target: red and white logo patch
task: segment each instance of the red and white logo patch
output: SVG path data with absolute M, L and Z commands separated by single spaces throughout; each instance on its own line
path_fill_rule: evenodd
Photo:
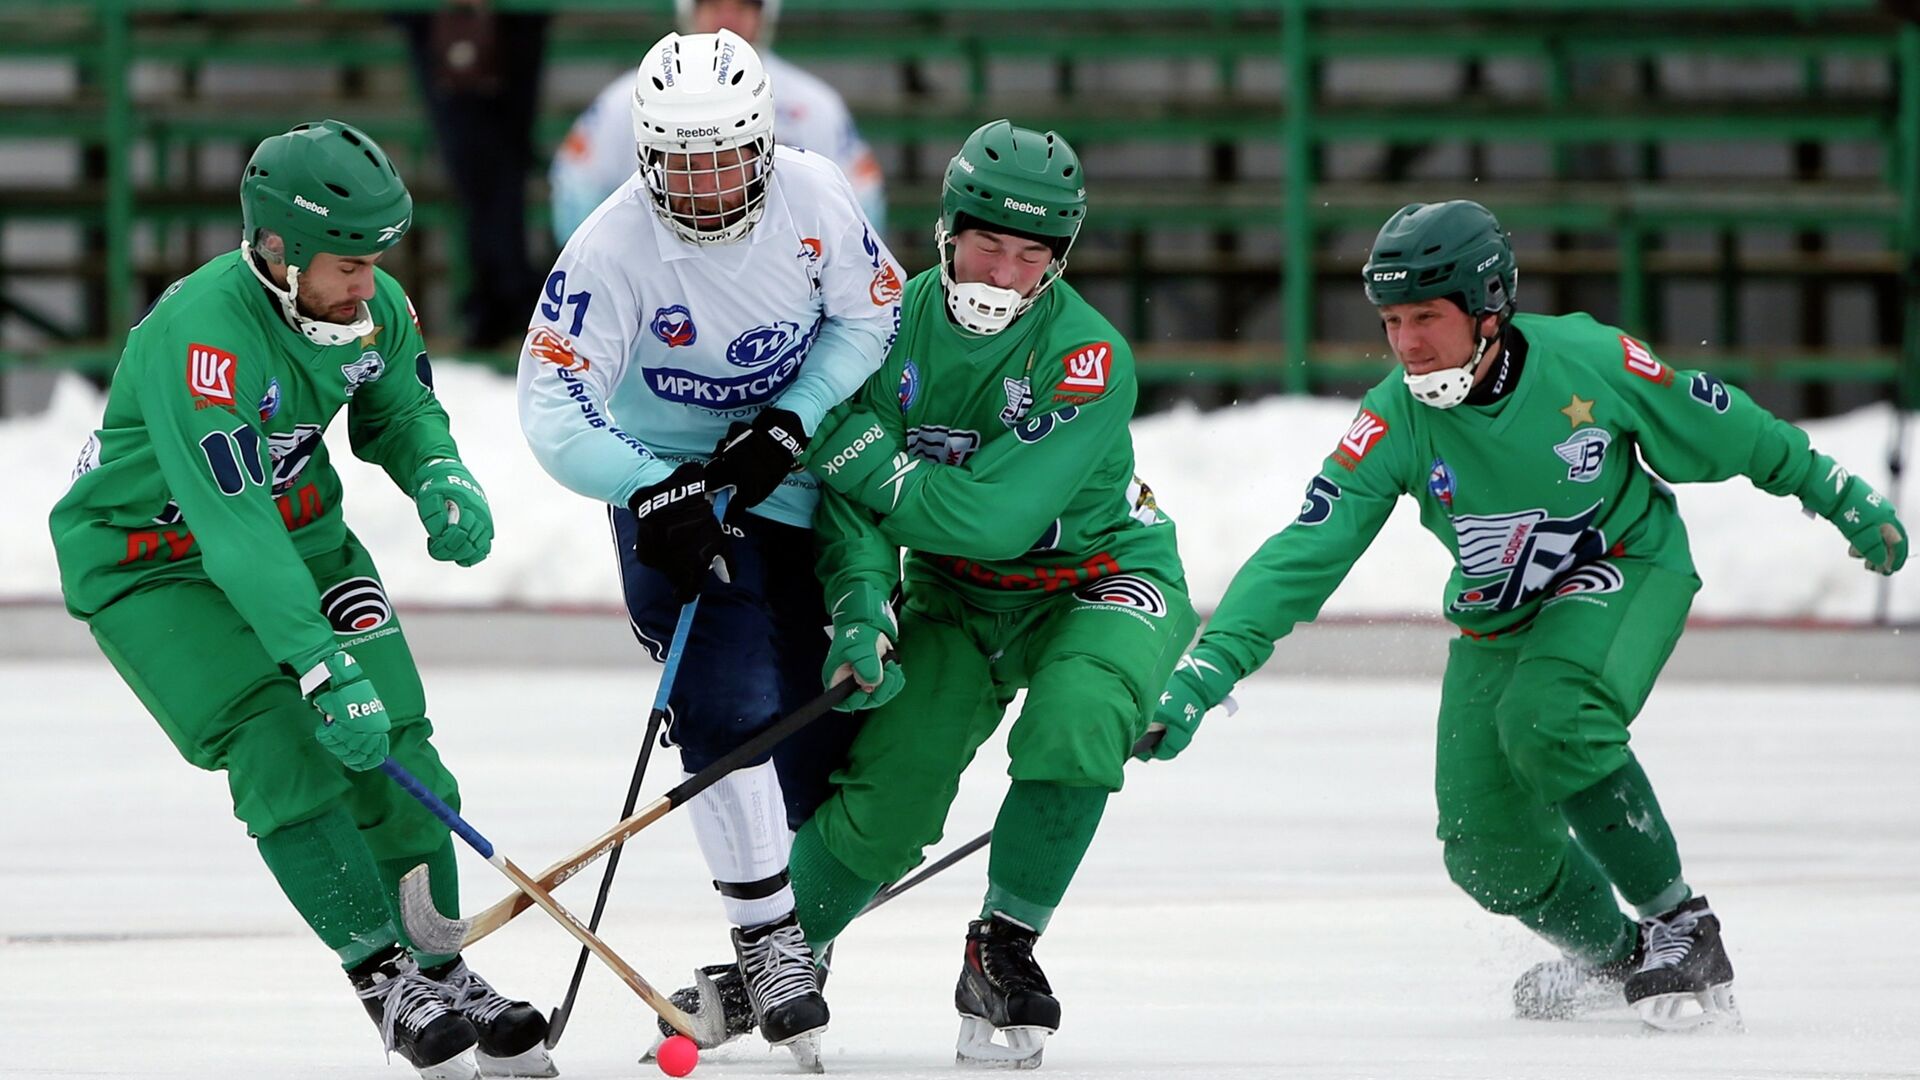
M 238 360 L 234 354 L 206 345 L 194 343 L 189 346 L 186 370 L 186 380 L 190 393 L 211 403 L 230 406 L 235 404 L 234 377 Z
M 1662 386 L 1668 385 L 1673 379 L 1673 373 L 1642 344 L 1622 334 L 1620 340 L 1623 346 L 1625 367 L 1636 375 Z
M 1063 357 L 1065 374 L 1057 389 L 1068 392 L 1097 395 L 1105 391 L 1111 368 L 1112 350 L 1109 342 L 1096 342 Z
M 1389 430 L 1386 422 L 1369 410 L 1361 409 L 1337 448 L 1334 456 L 1345 469 L 1352 470 Z

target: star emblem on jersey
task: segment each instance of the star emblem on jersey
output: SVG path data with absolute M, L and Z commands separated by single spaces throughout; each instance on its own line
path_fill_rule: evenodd
M 1572 395 L 1572 399 L 1569 405 L 1558 411 L 1569 418 L 1571 427 L 1576 428 L 1583 424 L 1591 424 L 1596 423 L 1592 411 L 1595 401 L 1581 398 L 1577 393 Z
M 375 325 L 369 333 L 359 339 L 358 345 L 364 349 L 372 347 L 376 344 L 377 340 L 384 328 L 382 325 Z

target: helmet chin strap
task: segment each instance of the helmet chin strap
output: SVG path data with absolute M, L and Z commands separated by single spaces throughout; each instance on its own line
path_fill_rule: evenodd
M 1409 373 L 1403 375 L 1403 380 L 1413 396 L 1424 404 L 1439 409 L 1451 409 L 1463 403 L 1474 386 L 1477 372 L 1492 348 L 1501 339 L 1498 327 L 1493 335 L 1481 339 L 1478 349 L 1464 365 L 1416 375 Z
M 334 346 L 349 344 L 373 332 L 374 325 L 368 304 L 357 301 L 355 321 L 344 324 L 327 322 L 303 316 L 298 310 L 297 295 L 299 269 L 289 264 L 287 268 L 288 284 L 284 289 L 278 285 L 261 268 L 249 241 L 242 240 L 243 259 L 255 276 L 277 300 L 283 316 L 293 328 L 315 345 Z
M 971 332 L 988 336 L 1000 333 L 1028 309 L 1064 271 L 1064 259 L 1052 260 L 1042 281 L 1032 294 L 1024 297 L 1015 290 L 992 286 L 983 282 L 957 283 L 953 277 L 949 245 L 952 239 L 943 221 L 936 224 L 936 238 L 942 284 L 948 312 L 958 325 Z

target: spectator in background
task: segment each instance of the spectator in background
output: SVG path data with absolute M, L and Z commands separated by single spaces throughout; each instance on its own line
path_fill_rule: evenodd
M 775 135 L 777 143 L 816 152 L 833 160 L 848 177 L 867 217 L 880 229 L 885 229 L 885 204 L 882 173 L 871 151 L 858 132 L 843 98 L 827 83 L 774 55 L 769 48 L 779 11 L 779 0 L 674 0 L 682 33 L 712 33 L 728 29 L 754 45 L 777 89 Z M 575 121 L 549 169 L 555 241 L 563 246 L 580 223 L 635 171 L 637 160 L 630 112 L 634 75 L 629 69 L 608 85 Z
M 533 136 L 549 16 L 544 13 L 494 11 L 486 0 L 451 0 L 438 11 L 394 15 L 407 36 L 414 71 L 464 223 L 467 281 L 461 304 L 467 348 L 487 349 L 520 340 L 541 281 L 530 259 L 526 234 L 526 178 L 534 163 Z

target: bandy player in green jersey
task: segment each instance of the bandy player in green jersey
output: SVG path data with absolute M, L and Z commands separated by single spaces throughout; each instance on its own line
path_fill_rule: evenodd
M 852 676 L 861 688 L 846 707 L 870 709 L 829 796 L 795 838 L 790 864 L 801 923 L 818 956 L 884 884 L 911 869 L 940 834 L 961 774 L 1022 687 L 1027 697 L 1008 737 L 1011 784 L 996 819 L 984 909 L 968 929 L 956 1001 L 963 1018 L 958 1052 L 963 1060 L 1038 1065 L 1045 1037 L 1059 1027 L 1060 1007 L 1032 953 L 1088 848 L 1132 744 L 1145 732 L 1156 695 L 1196 629 L 1172 526 L 1134 477 L 1129 425 L 1138 392 L 1130 349 L 1111 324 L 1059 278 L 1087 205 L 1079 159 L 1063 139 L 998 120 L 975 131 L 946 168 L 937 241 L 940 265 L 908 282 L 899 336 L 885 363 L 814 440 L 809 463 L 827 488 L 814 520 L 834 639 L 822 676 L 830 684 Z M 906 548 L 903 603 L 897 622 L 888 598 L 902 578 L 900 549 Z M 891 641 L 899 663 L 881 662 Z
M 1154 720 L 1168 729 L 1157 753 L 1167 758 L 1184 749 L 1205 712 L 1271 656 L 1276 640 L 1317 613 L 1405 494 L 1417 499 L 1423 525 L 1455 554 L 1446 614 L 1458 627 L 1442 686 L 1436 762 L 1439 832 L 1449 877 L 1490 913 L 1514 916 L 1566 954 L 1528 970 L 1513 988 L 1518 1016 L 1556 1019 L 1624 999 L 1653 1027 L 1737 1026 L 1730 965 L 1712 909 L 1684 878 L 1674 836 L 1629 743 L 1628 730 L 1679 636 L 1698 581 L 1669 481 L 1721 481 L 1737 474 L 1832 521 L 1870 570 L 1889 575 L 1906 561 L 1909 536 L 1886 499 L 1741 392 L 1707 373 L 1672 369 L 1639 340 L 1586 316 L 1514 314 L 1516 271 L 1508 238 L 1482 205 L 1461 201 L 1404 207 L 1381 228 L 1363 274 L 1403 373 L 1377 385 L 1308 488 L 1297 521 L 1264 544 L 1235 576 L 1202 638 L 1171 679 Z M 1640 926 L 1616 907 L 1615 890 L 1636 910 Z
M 385 1040 L 430 1078 L 552 1074 L 541 1013 L 495 992 L 457 956 L 413 955 L 402 937 L 394 900 L 399 877 L 423 861 L 431 866 L 435 904 L 450 917 L 459 910 L 454 857 L 447 829 L 375 768 L 390 754 L 455 808 L 458 788 L 432 746 L 421 682 L 372 560 L 342 520 L 340 483 L 321 436 L 344 407 L 355 456 L 380 465 L 417 504 L 432 557 L 469 567 L 488 555 L 494 530 L 487 500 L 460 457 L 432 385 L 428 358 L 405 291 L 374 263 L 410 226 L 413 200 L 384 152 L 358 129 L 332 120 L 301 125 L 259 144 L 241 179 L 243 242 L 172 285 L 130 334 L 98 428 L 50 518 L 66 602 L 189 764 L 226 773 L 235 813 L 293 906 L 339 959 Z

